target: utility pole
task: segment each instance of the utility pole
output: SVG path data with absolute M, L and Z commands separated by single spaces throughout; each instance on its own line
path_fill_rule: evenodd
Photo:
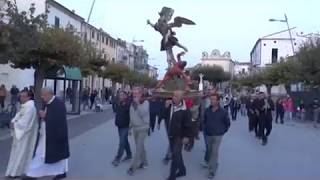
M 89 14 L 87 19 L 87 23 L 86 26 L 89 26 L 89 23 L 90 19 L 93 9 L 95 2 L 95 0 L 93 0 Z M 93 90 L 94 86 L 94 81 L 95 79 L 93 75 L 91 75 L 91 92 Z M 90 41 L 91 43 L 91 31 L 89 31 L 90 33 L 89 32 Z
M 95 0 L 93 0 L 90 11 L 88 16 L 87 23 L 89 23 L 90 19 L 93 9 L 95 2 Z

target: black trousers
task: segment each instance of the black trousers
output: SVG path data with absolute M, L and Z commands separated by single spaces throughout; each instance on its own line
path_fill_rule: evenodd
M 253 114 L 252 113 L 249 117 L 248 115 L 249 119 L 249 129 L 250 133 L 252 131 L 254 131 L 256 136 L 259 136 L 259 119 L 257 115 Z
M 284 112 L 281 112 L 277 111 L 276 113 L 276 117 L 275 122 L 278 123 L 278 118 L 280 118 L 280 123 L 282 123 L 283 125 L 284 121 Z
M 0 96 L 0 105 L 2 109 L 5 107 L 5 96 Z
M 150 113 L 150 127 L 152 131 L 153 132 L 155 128 L 156 119 L 157 115 L 156 113 Z
M 238 110 L 237 108 L 231 108 L 231 112 L 232 120 L 236 120 L 237 116 Z
M 170 170 L 170 177 L 171 179 L 175 179 L 178 172 L 185 172 L 186 170 L 186 168 L 184 164 L 182 153 L 183 144 L 182 143 L 182 139 L 180 138 L 170 138 L 170 146 L 172 154 L 172 158 Z
M 90 103 L 91 101 L 90 108 L 91 110 L 94 104 L 95 100 L 94 98 L 90 98 Z
M 262 139 L 263 140 L 267 140 L 267 137 L 271 134 L 272 126 L 272 115 L 270 119 L 270 115 L 260 115 L 259 118 L 259 135 Z
M 254 114 L 250 113 L 247 113 L 248 117 L 248 128 L 250 132 L 254 130 Z

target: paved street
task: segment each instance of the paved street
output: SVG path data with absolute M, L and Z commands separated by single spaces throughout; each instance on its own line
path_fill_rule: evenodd
M 312 124 L 304 124 L 294 123 L 283 125 L 274 124 L 274 128 L 268 145 L 263 147 L 255 137 L 247 132 L 247 120 L 239 117 L 238 121 L 232 123 L 229 133 L 224 137 L 221 149 L 220 164 L 216 180 L 283 180 L 285 179 L 296 180 L 306 179 L 311 180 L 316 180 L 320 179 L 320 170 L 319 172 L 320 160 L 319 152 L 320 144 L 320 130 L 312 128 Z M 136 175 L 132 177 L 126 175 L 126 171 L 131 163 L 125 163 L 116 168 L 110 164 L 113 159 L 116 151 L 118 141 L 116 128 L 114 126 L 111 109 L 102 113 L 92 114 L 76 119 L 69 120 L 71 138 L 71 147 L 70 170 L 68 179 L 77 180 L 81 179 L 140 180 L 144 179 L 163 180 L 168 176 L 168 166 L 163 165 L 161 161 L 167 147 L 167 142 L 164 130 L 156 131 L 147 141 L 147 149 L 150 167 L 146 170 L 138 171 Z M 185 161 L 187 168 L 187 177 L 180 180 L 187 180 L 206 179 L 206 171 L 199 166 L 202 159 L 204 151 L 202 140 L 199 140 L 191 153 L 184 153 Z M 3 176 L 8 153 L 4 151 L 8 151 L 9 142 L 1 142 L 0 172 Z

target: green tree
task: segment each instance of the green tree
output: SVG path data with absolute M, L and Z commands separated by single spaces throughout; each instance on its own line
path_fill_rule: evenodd
M 97 52 L 97 50 L 88 43 L 86 43 L 84 49 L 87 61 L 82 62 L 80 66 L 81 67 L 82 75 L 86 76 L 85 77 L 89 75 L 98 75 L 99 77 L 103 77 L 103 72 L 105 68 L 109 65 L 109 62 L 104 59 L 103 59 L 101 54 Z
M 127 74 L 126 72 L 125 81 L 125 82 L 132 86 L 141 85 L 149 87 L 155 87 L 157 83 L 157 80 L 152 78 L 151 78 L 145 74 L 140 73 L 136 71 L 130 70 Z
M 129 72 L 130 74 L 130 69 L 126 66 L 121 64 L 111 63 L 104 69 L 102 73 L 102 77 L 111 79 L 114 82 L 122 83 L 125 79 L 126 77 L 127 79 Z
M 260 73 L 254 73 L 256 74 L 252 74 L 248 76 L 242 77 L 236 80 L 235 80 L 239 86 L 243 87 L 247 87 L 252 90 L 253 89 L 257 87 L 258 86 L 262 85 Z
M 316 39 L 316 40 L 306 43 L 302 46 L 297 54 L 297 58 L 300 70 L 300 74 L 299 75 L 303 78 L 301 78 L 307 85 L 316 86 L 320 85 L 320 39 Z
M 32 68 L 35 70 L 35 95 L 37 107 L 40 108 L 40 92 L 45 78 L 46 72 L 52 68 L 61 67 L 63 66 L 76 67 L 88 61 L 88 56 L 84 49 L 84 45 L 79 36 L 74 35 L 72 29 L 61 29 L 51 28 L 47 26 L 47 14 L 34 15 L 35 10 L 34 3 L 30 8 L 28 13 L 24 11 L 19 12 L 16 4 L 9 1 L 7 10 L 8 23 L 1 25 L 5 28 L 0 29 L 1 36 L 5 33 L 6 43 L 5 51 L 1 51 L 1 56 L 0 63 L 6 64 L 10 63 L 13 68 L 21 68 L 19 69 Z
M 230 73 L 228 73 L 224 72 L 223 68 L 219 66 L 200 66 L 192 69 L 191 70 L 191 76 L 193 80 L 197 80 L 199 79 L 199 75 L 200 73 L 204 75 L 203 79 L 206 80 L 215 85 L 218 83 L 230 80 L 231 78 L 231 77 Z

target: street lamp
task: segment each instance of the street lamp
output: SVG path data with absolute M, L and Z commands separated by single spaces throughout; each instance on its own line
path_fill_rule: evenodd
M 269 19 L 270 22 L 282 22 L 287 24 L 287 26 L 291 42 L 292 49 L 293 55 L 295 54 L 293 41 L 292 36 L 291 30 L 289 25 L 287 16 L 285 13 L 284 16 L 285 19 Z

